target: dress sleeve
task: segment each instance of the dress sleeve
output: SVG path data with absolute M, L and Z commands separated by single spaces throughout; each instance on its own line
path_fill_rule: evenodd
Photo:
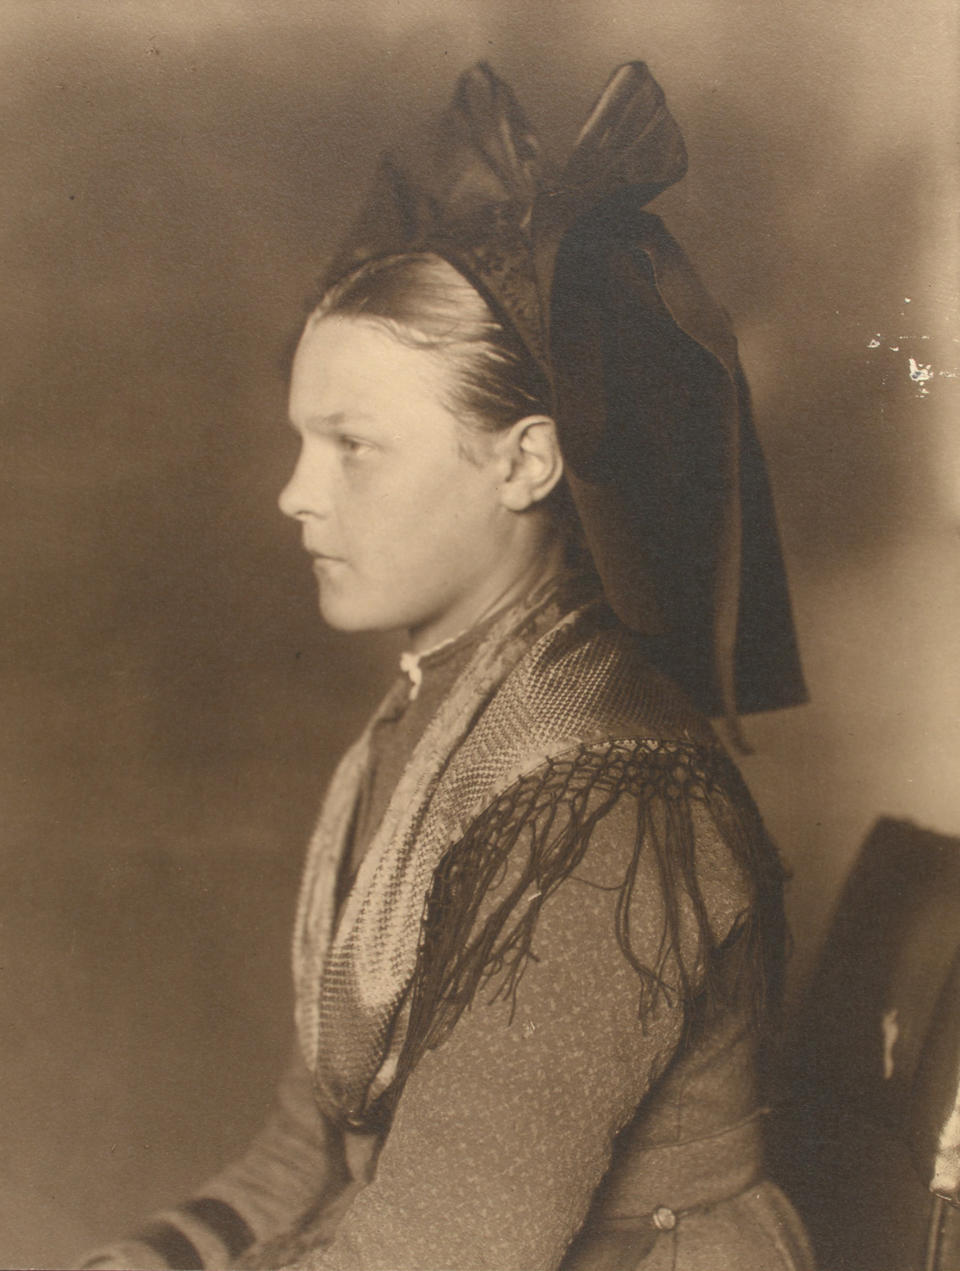
M 247 1151 L 178 1206 L 158 1214 L 135 1236 L 88 1254 L 83 1268 L 135 1268 L 151 1271 L 234 1268 L 243 1252 L 289 1229 L 307 1216 L 313 1221 L 344 1189 L 348 1182 L 341 1135 L 318 1112 L 304 1061 L 296 1048 L 279 1085 L 275 1105 L 265 1125 Z
M 586 854 L 541 907 L 523 975 L 510 993 L 496 997 L 497 976 L 487 981 L 440 1046 L 425 1053 L 407 1080 L 371 1184 L 356 1197 L 329 1246 L 315 1249 L 295 1265 L 311 1271 L 482 1271 L 556 1269 L 585 1217 L 594 1192 L 609 1165 L 614 1140 L 671 1060 L 683 1034 L 685 1007 L 680 985 L 678 958 L 662 960 L 666 912 L 662 876 L 653 851 L 636 851 L 638 808 L 632 795 L 623 795 L 594 827 Z M 714 825 L 701 818 L 695 830 L 706 888 L 721 901 L 709 907 L 714 935 L 722 939 L 749 900 Z M 617 934 L 623 923 L 616 911 L 626 870 L 634 869 L 629 919 L 632 959 L 627 958 Z M 637 961 L 660 966 L 666 989 L 641 1009 Z M 696 915 L 681 903 L 681 955 L 697 961 Z M 498 882 L 497 890 L 512 886 L 509 875 Z

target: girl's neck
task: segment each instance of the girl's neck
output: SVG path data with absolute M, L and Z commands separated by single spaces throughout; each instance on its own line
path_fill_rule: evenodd
M 406 659 L 418 661 L 458 641 L 468 632 L 487 622 L 490 618 L 516 603 L 532 591 L 563 570 L 564 554 L 562 542 L 557 538 L 544 542 L 541 551 L 532 555 L 521 570 L 517 572 L 488 598 L 478 603 L 476 612 L 449 634 L 436 634 L 432 631 L 408 631 L 408 653 L 404 655 Z

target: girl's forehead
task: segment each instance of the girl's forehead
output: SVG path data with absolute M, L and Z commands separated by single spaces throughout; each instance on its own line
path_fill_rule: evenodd
M 353 318 L 325 317 L 308 323 L 301 338 L 294 361 L 291 382 L 291 398 L 307 395 L 312 398 L 341 399 L 347 404 L 354 399 L 373 404 L 397 403 L 405 398 L 440 398 L 447 386 L 441 357 L 431 350 L 412 347 L 398 339 L 390 330 L 374 321 Z M 345 405 L 331 407 L 331 411 L 345 409 Z
M 450 383 L 440 354 L 407 345 L 386 328 L 374 322 L 332 316 L 307 324 L 294 360 L 290 388 L 289 412 L 291 424 L 303 433 L 362 427 L 363 435 L 385 440 L 451 445 L 458 441 L 460 429 L 458 418 L 450 408 Z

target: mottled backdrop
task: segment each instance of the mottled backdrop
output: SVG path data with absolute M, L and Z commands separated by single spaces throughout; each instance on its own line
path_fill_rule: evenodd
M 348 221 L 383 143 L 445 99 L 456 72 L 483 56 L 511 80 L 551 143 L 563 148 L 615 62 L 642 56 L 664 85 L 690 145 L 691 176 L 659 205 L 736 319 L 775 482 L 813 705 L 754 722 L 747 773 L 794 872 L 795 988 L 802 982 L 852 854 L 879 812 L 960 833 L 958 638 L 960 634 L 960 439 L 957 434 L 956 181 L 956 0 L 777 4 L 764 0 L 460 0 L 285 0 L 6 0 L 0 8 L 4 236 L 0 546 L 3 561 L 0 954 L 0 1265 L 62 1267 L 92 1240 L 113 1234 L 217 1166 L 256 1126 L 288 1037 L 287 941 L 302 846 L 330 765 L 390 675 L 387 643 L 343 640 L 319 629 L 309 571 L 274 503 L 294 452 L 283 423 L 283 360 L 315 268 Z

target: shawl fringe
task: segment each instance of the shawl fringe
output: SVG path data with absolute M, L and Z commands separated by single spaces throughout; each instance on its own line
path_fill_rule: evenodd
M 510 1000 L 512 1020 L 521 979 L 534 953 L 534 939 L 540 912 L 555 890 L 577 870 L 589 848 L 594 828 L 624 795 L 633 795 L 639 808 L 631 857 L 616 890 L 616 941 L 639 978 L 637 1008 L 641 1021 L 663 996 L 698 1008 L 687 1012 L 687 1028 L 734 997 L 749 996 L 757 1023 L 767 1022 L 781 995 L 785 927 L 781 900 L 785 873 L 737 768 L 721 749 L 677 741 L 630 741 L 586 745 L 546 761 L 499 796 L 442 859 L 425 905 L 416 969 L 410 991 L 408 1025 L 395 1079 L 370 1111 L 379 1124 L 388 1123 L 408 1077 L 427 1050 L 439 1047 L 477 996 L 491 989 L 487 1001 Z M 705 808 L 753 893 L 720 941 L 713 933 L 709 905 L 698 876 L 694 806 Z M 631 929 L 632 900 L 643 854 L 652 852 L 664 902 L 664 922 L 655 959 L 650 964 L 636 954 Z M 693 910 L 695 934 L 692 944 L 682 927 L 682 908 Z M 488 898 L 508 880 L 512 880 L 506 893 L 491 907 Z

